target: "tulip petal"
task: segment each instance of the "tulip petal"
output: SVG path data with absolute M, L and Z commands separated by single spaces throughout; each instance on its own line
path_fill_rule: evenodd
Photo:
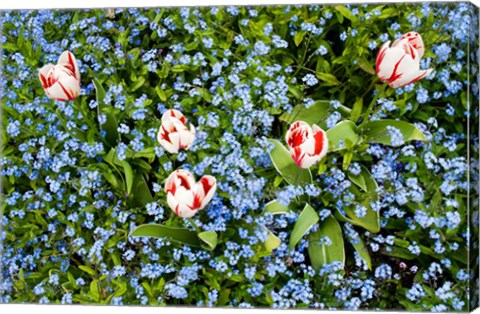
M 69 100 L 69 95 L 66 93 L 68 93 L 62 85 L 58 82 L 56 82 L 50 87 L 45 89 L 46 93 L 49 98 L 58 100 L 62 101 L 66 101 Z
M 328 144 L 329 146 L 328 140 L 326 134 L 326 132 L 316 125 L 313 125 L 314 136 L 315 140 L 315 149 L 314 154 L 319 156 L 321 160 L 326 154 L 328 150 Z
M 189 131 L 178 132 L 179 136 L 179 147 L 184 149 L 188 149 L 191 145 L 192 144 L 194 139 L 194 135 Z
M 175 181 L 177 185 L 185 187 L 187 190 L 191 190 L 195 185 L 196 183 L 194 178 L 192 174 L 189 172 L 185 170 L 180 169 L 175 171 Z
M 72 74 L 79 82 L 80 78 L 80 73 L 78 65 L 75 56 L 69 51 L 64 51 L 60 56 L 58 61 L 58 65 L 66 66 L 72 73 Z
M 424 44 L 420 34 L 417 33 L 412 31 L 405 34 L 400 38 L 402 39 L 406 39 L 413 48 L 416 49 L 420 59 L 423 57 L 424 53 Z
M 393 75 L 396 67 L 406 56 L 405 51 L 401 48 L 388 48 L 382 51 L 381 52 L 381 56 L 379 55 L 377 59 L 376 71 L 378 76 L 382 82 L 388 81 Z
M 307 169 L 309 168 L 320 160 L 322 158 L 318 155 L 312 155 L 304 154 L 301 165 L 299 167 L 304 168 L 302 169 Z
M 44 89 L 49 87 L 48 81 L 48 77 L 50 72 L 54 66 L 55 65 L 49 64 L 47 65 L 46 65 L 39 70 L 39 77 L 42 84 L 42 86 Z
M 430 69 L 427 69 L 429 70 L 420 70 L 410 73 L 408 73 L 403 77 L 389 84 L 392 88 L 397 88 L 405 86 L 413 83 L 427 76 L 434 70 Z
M 194 216 L 196 214 L 197 210 L 193 209 L 192 208 L 188 206 L 183 204 L 179 204 L 176 208 L 175 211 L 178 216 L 184 218 L 190 218 Z
M 186 119 L 183 114 L 179 111 L 175 109 L 168 109 L 162 116 L 162 122 L 169 120 L 173 118 L 180 121 L 182 124 L 186 124 Z
M 172 193 L 167 193 L 167 203 L 174 212 L 179 204 L 177 200 Z M 176 213 L 177 215 L 179 214 L 177 213 Z
M 216 181 L 215 177 L 208 175 L 204 175 L 200 180 L 198 184 L 200 184 L 203 192 L 202 194 L 204 195 L 203 200 L 202 200 L 200 209 L 203 209 L 210 201 L 215 193 L 216 189 Z

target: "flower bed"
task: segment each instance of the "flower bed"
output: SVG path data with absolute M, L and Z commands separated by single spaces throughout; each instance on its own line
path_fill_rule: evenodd
M 412 3 L 408 4 L 316 5 L 91 10 L 1 11 L 3 62 L 2 77 L 2 210 L 0 303 L 67 303 L 126 305 L 169 305 L 341 309 L 396 309 L 446 311 L 467 311 L 478 304 L 475 265 L 478 261 L 478 202 L 473 187 L 478 177 L 478 106 L 477 72 L 478 10 L 468 3 Z

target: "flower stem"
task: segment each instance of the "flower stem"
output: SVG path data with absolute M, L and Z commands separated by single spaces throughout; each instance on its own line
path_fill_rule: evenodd
M 187 218 L 191 225 L 193 226 L 197 233 L 201 233 L 202 232 L 200 228 L 198 226 L 194 221 L 193 218 Z

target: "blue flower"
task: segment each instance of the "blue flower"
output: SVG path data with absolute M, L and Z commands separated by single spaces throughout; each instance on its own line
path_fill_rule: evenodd
M 313 74 L 309 73 L 302 78 L 302 81 L 308 85 L 309 86 L 315 86 L 319 82 L 318 80 Z

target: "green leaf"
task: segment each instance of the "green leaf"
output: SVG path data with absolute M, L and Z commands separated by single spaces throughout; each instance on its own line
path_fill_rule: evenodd
M 301 31 L 297 32 L 294 36 L 294 42 L 297 47 L 300 45 L 304 38 L 307 33 L 306 31 Z
M 157 86 L 156 88 L 155 86 L 155 90 L 157 94 L 162 102 L 165 102 L 167 99 L 165 92 L 159 87 L 161 86 Z
M 93 269 L 89 267 L 84 265 L 80 265 L 79 268 L 81 270 L 91 275 L 92 276 L 96 275 L 95 274 L 95 270 L 93 270 Z
M 133 172 L 132 168 L 128 162 L 124 160 L 121 161 L 122 168 L 123 166 L 126 182 L 126 186 L 127 194 L 130 195 L 132 188 L 133 184 L 133 180 L 134 176 L 133 177 Z
M 401 132 L 403 136 L 403 140 L 406 142 L 414 140 L 422 141 L 426 141 L 424 134 L 416 127 L 412 124 L 404 121 L 392 120 L 378 120 L 365 123 L 360 130 L 365 137 L 367 142 L 374 143 L 379 143 L 387 145 L 392 145 L 390 136 L 387 130 L 387 126 L 391 126 L 397 128 Z
M 330 215 L 324 221 L 320 222 L 319 229 L 308 237 L 309 241 L 308 251 L 312 266 L 317 272 L 323 265 L 331 263 L 335 261 L 339 261 L 345 266 L 345 251 L 342 231 L 339 223 L 334 217 Z M 328 237 L 331 242 L 329 246 L 321 240 L 325 237 Z
M 105 105 L 104 100 L 106 93 L 106 92 L 102 85 L 98 80 L 94 78 L 93 81 L 96 91 L 96 99 L 98 106 L 100 106 L 101 111 Z
M 264 213 L 281 214 L 287 213 L 290 212 L 290 209 L 286 206 L 281 205 L 278 201 L 279 200 L 273 200 L 265 205 L 264 209 Z
M 267 230 L 268 234 L 267 240 L 264 243 L 265 249 L 270 252 L 279 247 L 281 243 L 281 239 L 274 235 L 269 229 L 265 228 Z
M 342 5 L 338 5 L 334 8 L 339 12 L 346 18 L 351 21 L 354 22 L 358 19 L 353 15 L 352 14 L 349 9 Z
M 352 244 L 355 250 L 366 263 L 367 266 L 369 270 L 372 270 L 372 263 L 370 255 L 368 249 L 365 244 L 361 238 L 357 238 L 357 243 L 353 244 Z
M 333 75 L 329 73 L 325 73 L 317 72 L 316 74 L 317 78 L 323 81 L 328 84 L 324 84 L 324 85 L 329 86 L 333 86 L 341 84 L 341 82 Z
M 89 295 L 94 299 L 97 301 L 101 300 L 100 299 L 100 294 L 98 286 L 98 280 L 93 280 L 90 284 L 90 288 Z
M 329 143 L 329 151 L 337 151 L 346 148 L 347 143 L 348 144 L 354 145 L 358 142 L 359 138 L 358 134 L 357 127 L 352 121 L 348 120 L 344 120 L 339 123 L 334 127 L 326 132 Z
M 357 122 L 361 115 L 363 107 L 363 98 L 359 97 L 358 97 L 353 105 L 352 112 L 351 110 L 350 117 L 351 121 L 356 122 Z
M 199 247 L 201 244 L 196 232 L 187 229 L 174 227 L 165 226 L 160 224 L 145 224 L 138 227 L 129 234 L 132 236 L 138 236 L 160 238 L 166 238 L 173 241 L 193 246 Z
M 104 101 L 106 93 L 102 85 L 98 80 L 94 78 L 93 81 L 96 91 L 96 99 L 98 106 L 98 111 L 106 115 L 106 120 L 102 127 L 106 132 L 106 139 L 108 143 L 109 143 L 111 147 L 115 146 L 118 138 L 118 122 L 116 118 L 112 113 L 107 110 L 108 109 Z
M 304 184 L 308 184 L 312 183 L 312 178 L 311 173 L 309 169 L 304 169 L 300 168 L 296 165 L 287 149 L 277 140 L 269 139 L 270 142 L 274 144 L 274 149 L 270 153 L 270 157 L 275 168 L 280 175 L 289 183 L 293 185 Z
M 373 75 L 376 73 L 375 70 L 371 64 L 363 57 L 359 57 L 357 60 L 357 62 L 360 68 L 366 72 L 372 75 Z
M 316 124 L 320 126 L 321 128 L 325 128 L 325 122 L 331 112 L 333 112 L 331 104 L 330 106 L 330 101 L 324 100 L 314 102 L 308 109 L 302 104 L 295 106 L 290 113 L 285 113 L 280 116 L 279 119 L 286 122 L 290 124 L 296 121 L 303 121 L 311 125 Z
M 136 206 L 141 207 L 153 201 L 153 197 L 146 181 L 144 177 L 140 172 L 136 174 L 132 189 L 134 202 Z
M 359 205 L 365 206 L 367 209 L 366 215 L 364 217 L 360 218 L 355 215 L 355 210 L 351 207 L 347 207 L 343 208 L 345 214 L 342 214 L 337 208 L 334 214 L 337 219 L 344 222 L 348 222 L 354 225 L 362 227 L 367 230 L 371 232 L 376 233 L 380 231 L 379 215 L 378 211 L 374 211 L 371 207 L 368 200 L 363 202 Z
M 145 83 L 146 79 L 142 76 L 143 77 L 139 77 L 136 81 L 130 88 L 130 92 L 133 92 L 140 88 Z
M 294 250 L 295 246 L 313 225 L 319 221 L 319 217 L 315 210 L 307 203 L 298 218 L 290 237 L 289 246 L 290 251 Z
M 117 286 L 118 287 L 116 291 L 114 292 L 114 296 L 118 297 L 123 295 L 124 294 L 128 291 L 127 286 L 128 285 L 124 282 L 120 282 L 122 283 L 118 283 Z
M 370 192 L 375 193 L 378 187 L 377 183 L 376 182 L 369 171 L 366 167 L 360 164 L 361 172 L 357 175 L 355 175 L 350 172 L 347 174 L 350 180 L 366 192 Z
M 217 245 L 218 240 L 218 236 L 216 232 L 212 231 L 203 231 L 205 232 L 198 233 L 198 238 L 208 245 L 208 249 L 211 250 L 215 249 L 215 248 Z

